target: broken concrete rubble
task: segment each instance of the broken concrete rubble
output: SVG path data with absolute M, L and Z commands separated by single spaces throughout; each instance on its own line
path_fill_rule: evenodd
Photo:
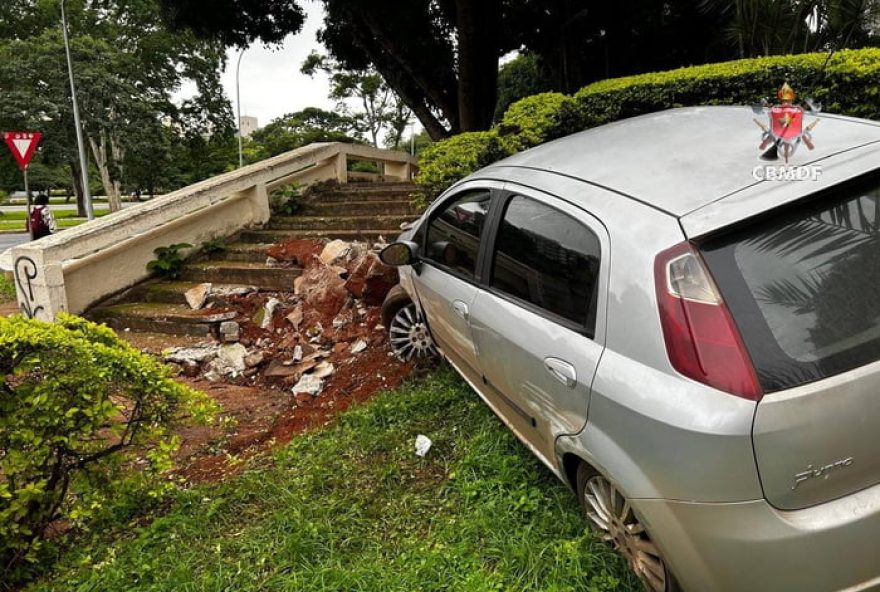
M 271 297 L 266 303 L 264 309 L 264 314 L 260 325 L 262 329 L 272 329 L 273 321 L 273 316 L 276 309 L 281 303 L 277 298 Z
M 202 283 L 186 291 L 184 294 L 187 303 L 191 309 L 198 310 L 204 306 L 211 292 L 212 287 L 212 283 Z
M 349 294 L 345 287 L 345 280 L 341 279 L 337 273 L 327 266 L 319 265 L 307 269 L 295 282 L 297 294 L 302 295 L 305 302 L 324 315 L 333 316 L 339 312 L 348 300 Z
M 303 309 L 301 304 L 297 304 L 293 311 L 286 316 L 286 318 L 292 325 L 294 330 L 298 331 L 300 323 L 302 322 L 303 316 Z
M 335 368 L 333 364 L 329 362 L 325 361 L 316 365 L 311 374 L 319 378 L 326 378 L 333 374 Z
M 307 393 L 313 396 L 318 396 L 324 388 L 324 381 L 319 377 L 312 375 L 304 375 L 291 390 L 294 394 L 303 393 Z
M 351 251 L 351 243 L 337 239 L 328 243 L 321 252 L 319 256 L 320 261 L 325 265 L 331 266 L 341 259 L 345 258 Z
M 241 373 L 246 369 L 245 358 L 247 354 L 247 349 L 239 343 L 223 344 L 219 348 L 217 357 L 211 363 L 212 369 L 222 375 L 230 375 L 234 377 Z
M 240 327 L 238 323 L 234 321 L 226 321 L 221 323 L 219 328 L 220 340 L 225 343 L 229 343 L 238 342 L 240 338 Z
M 163 352 L 165 361 L 185 365 L 191 363 L 200 364 L 212 360 L 218 355 L 219 345 L 212 343 L 207 343 L 186 347 L 171 348 Z

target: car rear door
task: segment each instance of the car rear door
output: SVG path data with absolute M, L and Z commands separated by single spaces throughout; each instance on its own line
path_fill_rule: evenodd
M 421 267 L 412 277 L 422 308 L 426 316 L 433 338 L 448 359 L 471 380 L 477 380 L 480 375 L 469 321 L 471 308 L 478 289 L 480 253 L 492 201 L 501 185 L 471 183 L 449 196 L 431 210 L 424 226 L 420 229 L 421 255 Z
M 498 207 L 498 222 L 493 228 L 484 264 L 483 288 L 478 292 L 471 311 L 471 322 L 484 384 L 497 400 L 496 409 L 506 417 L 519 434 L 548 461 L 554 458 L 555 438 L 559 435 L 579 432 L 586 423 L 591 385 L 603 348 L 605 296 L 607 266 L 602 256 L 609 246 L 604 226 L 583 211 L 555 197 L 532 190 L 508 191 Z
M 752 437 L 757 465 L 766 498 L 778 508 L 793 510 L 828 501 L 880 482 L 880 175 L 837 187 L 700 245 L 703 254 L 740 331 L 765 393 L 756 410 Z

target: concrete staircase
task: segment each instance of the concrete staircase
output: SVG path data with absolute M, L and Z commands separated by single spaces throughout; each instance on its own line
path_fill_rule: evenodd
M 229 297 L 251 289 L 268 292 L 292 292 L 295 278 L 301 274 L 301 268 L 268 266 L 266 250 L 273 244 L 280 241 L 301 238 L 319 238 L 368 241 L 375 241 L 380 235 L 391 241 L 401 232 L 400 226 L 415 219 L 418 215 L 410 197 L 418 188 L 411 183 L 348 183 L 313 187 L 302 199 L 302 204 L 296 215 L 287 217 L 273 217 L 264 229 L 246 230 L 231 238 L 224 251 L 209 257 L 197 257 L 187 263 L 177 280 L 148 280 L 94 307 L 86 316 L 118 330 L 179 334 L 201 336 L 217 335 L 220 323 L 235 317 L 235 312 Z M 185 293 L 200 284 L 210 282 L 213 286 L 205 308 L 193 310 L 187 305 Z

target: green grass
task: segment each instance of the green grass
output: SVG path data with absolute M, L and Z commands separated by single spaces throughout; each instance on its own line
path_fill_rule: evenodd
M 0 212 L 0 220 L 5 221 L 24 221 L 27 217 L 27 211 L 6 211 L 4 212 Z M 71 210 L 53 209 L 53 215 L 57 221 L 58 220 L 77 218 L 77 214 L 76 210 Z M 109 210 L 99 210 L 95 212 L 96 217 L 100 217 L 109 214 Z
M 16 293 L 16 289 L 13 280 L 8 278 L 4 275 L 0 273 L 0 303 L 15 301 Z
M 359 591 L 636 590 L 640 587 L 612 550 L 587 533 L 574 496 L 545 469 L 450 370 L 444 368 L 421 380 L 349 411 L 328 428 L 302 436 L 233 480 L 180 493 L 163 515 L 144 527 L 105 529 L 82 537 L 61 556 L 54 571 L 28 590 L 192 592 L 200 591 Z M 419 434 L 426 434 L 435 442 L 425 460 L 414 456 L 414 439 Z
M 0 212 L 0 231 L 10 231 L 25 232 L 25 220 L 28 214 L 23 211 L 15 211 L 11 212 Z M 70 228 L 85 223 L 88 219 L 76 217 L 76 211 L 70 210 L 54 210 L 53 212 L 58 228 Z M 110 213 L 109 210 L 99 210 L 94 212 L 96 217 L 101 217 Z

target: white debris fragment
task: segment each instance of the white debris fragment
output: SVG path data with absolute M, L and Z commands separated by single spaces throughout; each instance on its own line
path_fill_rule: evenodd
M 191 309 L 198 310 L 202 308 L 211 292 L 212 287 L 212 283 L 202 283 L 186 291 L 184 294 L 187 303 Z
M 266 303 L 264 309 L 264 314 L 261 323 L 261 329 L 270 329 L 272 326 L 274 313 L 276 309 L 281 303 L 277 298 L 271 297 Z
M 212 363 L 214 370 L 221 374 L 226 375 L 237 376 L 243 372 L 246 368 L 245 358 L 247 355 L 247 349 L 239 343 L 220 345 L 217 357 Z
M 310 374 L 302 377 L 292 389 L 291 389 L 294 394 L 299 393 L 307 393 L 313 396 L 316 396 L 320 394 L 324 387 L 324 380 L 314 375 Z
M 221 323 L 219 328 L 221 339 L 224 343 L 229 343 L 238 342 L 240 335 L 240 328 L 238 323 L 234 321 L 225 321 Z
M 211 289 L 211 294 L 223 296 L 244 296 L 252 293 L 258 291 L 257 287 L 253 286 L 223 285 L 213 285 Z
M 326 245 L 319 256 L 321 262 L 329 266 L 349 254 L 351 246 L 348 242 L 337 239 L 332 241 Z
M 327 361 L 325 361 L 318 364 L 313 370 L 312 375 L 322 379 L 327 377 L 331 375 L 336 370 L 333 364 Z
M 198 344 L 193 346 L 173 348 L 163 351 L 164 361 L 182 364 L 195 363 L 201 363 L 212 360 L 217 356 L 219 348 L 217 344 L 209 343 L 211 344 Z
M 293 327 L 295 331 L 298 331 L 300 323 L 302 322 L 303 316 L 303 311 L 302 304 L 298 304 L 291 313 L 290 312 L 285 318 L 290 322 Z
M 364 339 L 359 339 L 350 347 L 350 351 L 353 355 L 364 351 L 367 347 L 367 343 Z
M 432 445 L 432 441 L 425 435 L 419 434 L 415 441 L 415 452 L 417 456 L 421 457 L 425 457 L 430 449 Z
M 301 361 L 303 357 L 303 350 L 301 345 L 296 345 L 294 349 L 292 361 L 296 363 Z

